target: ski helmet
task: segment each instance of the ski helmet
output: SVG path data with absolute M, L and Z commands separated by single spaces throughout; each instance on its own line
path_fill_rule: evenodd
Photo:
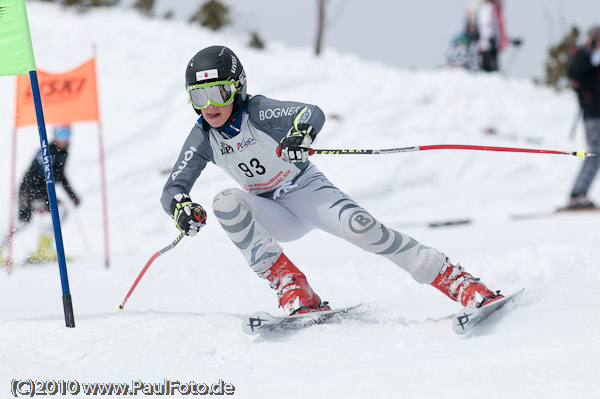
M 71 127 L 68 125 L 64 125 L 60 126 L 56 126 L 54 131 L 55 139 L 56 140 L 60 140 L 69 141 L 71 136 Z
M 235 95 L 234 106 L 234 111 L 242 107 L 246 99 L 246 75 L 242 65 L 237 56 L 228 47 L 222 46 L 212 46 L 200 50 L 189 62 L 186 68 L 185 78 L 187 86 L 215 81 L 221 81 L 225 80 L 234 82 L 237 91 Z M 199 114 L 200 110 L 194 109 Z

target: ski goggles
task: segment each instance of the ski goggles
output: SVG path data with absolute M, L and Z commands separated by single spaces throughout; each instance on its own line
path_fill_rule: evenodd
M 216 81 L 214 82 L 192 85 L 187 87 L 186 89 L 189 94 L 191 103 L 195 109 L 206 109 L 209 105 L 220 106 L 228 105 L 233 102 L 236 91 L 235 83 L 231 81 Z

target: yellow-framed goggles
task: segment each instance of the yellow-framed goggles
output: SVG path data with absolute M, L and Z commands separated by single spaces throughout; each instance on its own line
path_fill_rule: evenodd
M 188 86 L 186 89 L 189 94 L 191 103 L 195 109 L 206 109 L 209 105 L 220 106 L 228 105 L 233 102 L 236 91 L 235 83 L 231 81 L 214 81 L 216 82 L 205 83 Z

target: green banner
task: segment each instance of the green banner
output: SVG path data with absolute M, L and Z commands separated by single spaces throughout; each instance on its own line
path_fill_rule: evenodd
M 27 74 L 31 71 L 36 70 L 25 4 L 25 0 L 0 0 L 0 76 L 7 75 L 14 75 Z

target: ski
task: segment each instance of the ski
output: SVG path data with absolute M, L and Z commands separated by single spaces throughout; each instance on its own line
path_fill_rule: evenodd
M 574 208 L 560 207 L 553 210 L 547 210 L 530 212 L 526 213 L 516 214 L 511 215 L 511 220 L 524 220 L 542 218 L 554 216 L 560 214 L 579 214 L 600 212 L 600 207 L 590 207 Z
M 399 226 L 403 228 L 412 227 L 427 227 L 431 228 L 450 227 L 465 225 L 468 225 L 472 223 L 472 219 L 468 218 L 458 218 L 454 219 L 450 219 L 430 221 L 412 221 L 400 223 Z
M 287 316 L 274 316 L 266 312 L 261 311 L 244 318 L 242 326 L 243 331 L 250 335 L 254 335 L 262 333 L 266 331 L 279 330 L 295 330 L 314 325 L 323 323 L 349 314 L 361 306 L 359 304 L 353 306 L 323 311 L 306 313 Z
M 479 308 L 467 307 L 462 308 L 460 312 L 455 317 L 453 321 L 453 331 L 462 335 L 467 333 L 484 321 L 491 315 L 508 303 L 514 301 L 517 296 L 523 293 L 524 289 L 521 290 L 497 300 L 487 305 L 485 305 Z

